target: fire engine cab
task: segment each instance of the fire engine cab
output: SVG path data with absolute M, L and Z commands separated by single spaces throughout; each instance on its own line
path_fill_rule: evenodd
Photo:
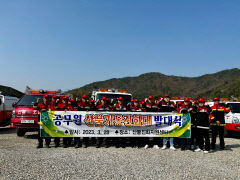
M 35 131 L 37 131 L 39 128 L 38 122 L 39 114 L 38 110 L 34 110 L 33 107 L 33 106 L 37 101 L 37 99 L 40 99 L 40 102 L 38 103 L 42 103 L 43 99 L 42 101 L 44 95 L 47 94 L 49 95 L 49 98 L 56 94 L 56 91 L 33 90 L 32 90 L 31 89 L 29 94 L 25 94 L 14 106 L 14 108 L 12 112 L 12 116 L 10 124 L 11 128 L 16 128 L 17 130 L 17 135 L 20 136 L 24 136 L 26 132 Z
M 227 103 L 230 107 L 231 108 L 230 112 L 225 115 L 225 119 L 226 127 L 225 125 L 226 135 L 229 134 L 236 134 L 240 135 L 240 102 L 227 102 Z
M 100 101 L 103 96 L 104 96 L 110 100 L 110 101 L 113 100 L 113 103 L 116 103 L 117 100 L 115 100 L 119 97 L 123 97 L 123 101 L 124 105 L 126 105 L 131 101 L 132 95 L 132 94 L 126 92 L 128 91 L 121 89 L 107 89 L 101 88 L 97 90 L 92 92 L 92 94 L 91 98 L 96 101 Z
M 17 97 L 5 96 L 1 94 L 1 91 L 0 93 L 0 126 L 5 126 L 9 125 L 12 114 L 12 110 L 13 110 L 12 104 L 16 103 L 19 99 Z

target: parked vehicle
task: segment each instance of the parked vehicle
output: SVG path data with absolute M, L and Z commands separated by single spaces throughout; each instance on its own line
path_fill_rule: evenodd
M 14 106 L 11 106 L 19 100 L 17 97 L 5 96 L 0 94 L 0 126 L 5 126 L 9 125 L 12 115 L 13 107 Z

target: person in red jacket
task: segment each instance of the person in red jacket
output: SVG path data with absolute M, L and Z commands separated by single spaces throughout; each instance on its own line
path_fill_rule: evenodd
M 51 98 L 51 100 L 49 102 L 49 106 L 53 105 L 53 104 L 55 101 L 57 96 L 56 95 L 52 95 Z
M 97 105 L 96 110 L 99 111 L 109 111 L 110 109 L 109 105 L 107 103 L 107 98 L 104 96 L 102 96 L 101 101 L 101 103 Z M 101 144 L 104 144 L 107 149 L 109 147 L 109 143 L 108 140 L 110 139 L 106 138 L 98 137 L 96 140 L 96 148 L 100 148 Z
M 82 97 L 81 101 L 78 103 L 78 111 L 89 111 L 90 110 L 90 106 L 87 95 L 85 94 L 83 94 Z
M 143 110 L 144 108 L 146 112 L 158 112 L 158 106 L 154 100 L 153 96 L 148 96 L 148 98 L 145 98 L 144 103 L 142 104 Z M 142 139 L 145 144 L 144 148 L 146 149 L 148 148 L 150 143 L 150 139 L 146 137 L 142 138 Z M 153 148 L 159 149 L 158 143 L 159 144 L 158 140 L 159 139 L 154 137 L 152 142 L 153 146 Z
M 48 111 L 49 102 L 48 98 L 50 97 L 48 95 L 44 95 L 43 100 L 43 102 L 41 103 L 38 102 L 34 105 L 39 112 L 43 112 Z M 38 144 L 37 148 L 42 148 L 43 146 L 43 139 L 40 135 L 40 128 L 39 126 L 38 137 Z M 45 139 L 46 147 L 49 148 L 50 148 L 51 139 L 52 138 L 48 137 L 43 138 Z M 40 119 L 40 116 L 39 117 Z
M 59 96 L 58 98 L 55 94 L 53 97 L 52 95 L 52 100 L 49 106 L 48 105 L 48 110 L 53 111 L 59 111 L 58 102 L 59 104 Z M 56 148 L 60 146 L 60 138 L 56 137 L 54 139 L 55 146 Z
M 126 142 L 128 139 L 129 138 L 119 137 L 115 137 L 113 138 L 109 138 L 110 141 L 112 141 L 116 148 L 122 147 L 125 148 L 126 146 Z M 123 97 L 118 97 L 117 99 L 117 103 L 113 105 L 113 111 L 121 112 L 125 112 L 127 109 L 127 108 L 123 103 Z
M 83 93 L 82 98 L 78 103 L 77 110 L 80 111 L 87 111 L 91 110 L 91 108 L 90 104 L 88 100 L 88 98 L 86 94 L 84 94 Z M 75 145 L 76 143 L 75 147 L 78 148 L 82 146 L 81 140 L 80 137 L 76 137 L 75 139 L 74 137 Z M 83 137 L 83 147 L 86 148 L 88 147 L 89 143 L 89 137 Z
M 216 97 L 212 100 L 214 101 L 214 105 L 211 107 L 212 111 L 211 125 L 212 129 L 212 140 L 211 147 L 213 150 L 215 149 L 216 139 L 217 134 L 219 134 L 220 144 L 220 149 L 223 150 L 224 150 L 225 146 L 224 139 L 224 135 L 225 117 L 225 113 L 227 113 L 231 110 L 230 109 L 229 105 L 225 104 L 225 106 L 221 106 L 219 105 L 220 99 L 217 97 Z
M 176 107 L 174 103 L 170 101 L 171 99 L 169 94 L 165 94 L 164 99 L 161 101 L 162 102 L 158 104 L 159 112 L 174 112 L 176 111 Z M 169 138 L 170 144 L 170 149 L 172 150 L 176 150 L 174 146 L 174 138 L 172 137 Z M 163 147 L 161 149 L 163 150 L 167 148 L 167 144 L 168 138 L 164 137 L 163 140 Z
M 144 145 L 146 145 L 141 143 L 144 142 L 144 138 L 142 142 L 142 138 L 140 137 L 131 137 L 130 141 L 131 140 L 132 147 L 135 148 L 133 147 L 139 148 Z M 134 102 L 130 109 L 131 112 L 144 112 L 144 109 L 141 107 L 138 99 L 134 99 L 133 102 Z
M 176 106 L 176 111 L 179 112 L 180 112 L 180 109 L 182 105 L 183 105 L 181 101 L 177 101 Z
M 158 112 L 158 107 L 154 100 L 153 96 L 149 96 L 147 99 L 146 97 L 142 106 L 143 106 L 143 107 L 146 111 L 147 112 Z
M 73 111 L 73 107 L 71 106 L 71 102 L 69 100 L 67 96 L 64 96 L 62 101 L 63 102 L 58 105 L 60 110 L 63 111 Z M 71 146 L 72 142 L 72 138 L 70 137 L 64 137 L 63 140 L 63 148 L 67 148 L 67 147 Z
M 180 107 L 177 112 L 180 113 L 190 113 L 191 117 L 192 120 L 192 118 L 193 108 L 190 103 L 190 99 L 189 97 L 185 97 L 184 100 L 184 104 L 180 106 Z M 188 145 L 190 146 L 190 139 L 186 138 L 181 138 L 181 149 L 182 151 L 186 150 L 186 149 Z M 191 147 L 188 147 L 189 150 Z
M 133 106 L 130 107 L 130 111 L 133 112 L 144 112 L 145 111 L 141 106 L 138 99 L 134 99 L 133 101 L 133 103 L 134 101 Z

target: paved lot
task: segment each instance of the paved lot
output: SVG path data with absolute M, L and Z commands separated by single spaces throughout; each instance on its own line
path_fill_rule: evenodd
M 72 147 L 66 149 L 62 148 L 50 148 L 36 149 L 37 142 L 36 137 L 36 133 L 28 133 L 23 137 L 17 137 L 14 130 L 7 128 L 0 128 L 0 179 L 240 179 L 240 139 L 236 138 L 226 138 L 226 150 L 222 151 L 217 151 L 207 154 L 201 152 L 181 151 L 161 150 L 151 149 L 135 149 L 130 147 L 117 149 L 113 147 L 97 149 L 94 147 L 76 149 Z

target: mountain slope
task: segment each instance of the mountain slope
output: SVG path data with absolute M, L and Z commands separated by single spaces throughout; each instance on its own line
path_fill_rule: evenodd
M 201 96 L 206 97 L 212 97 L 217 95 L 223 97 L 232 97 L 230 96 L 240 97 L 240 69 L 235 68 L 218 72 L 213 74 L 207 74 L 202 76 L 196 77 L 190 77 L 170 76 L 155 72 L 143 74 L 139 76 L 135 77 L 115 78 L 104 81 L 95 82 L 84 86 L 80 88 L 74 89 L 67 92 L 75 96 L 79 96 L 83 93 L 90 94 L 92 90 L 100 88 L 106 88 L 125 89 L 132 93 L 134 97 L 143 98 L 149 95 L 162 96 L 167 93 L 173 96 L 178 96 L 182 97 L 186 96 L 197 97 Z
M 0 91 L 2 95 L 9 96 L 18 97 L 19 98 L 23 96 L 23 93 L 13 88 L 5 86 L 0 85 Z

